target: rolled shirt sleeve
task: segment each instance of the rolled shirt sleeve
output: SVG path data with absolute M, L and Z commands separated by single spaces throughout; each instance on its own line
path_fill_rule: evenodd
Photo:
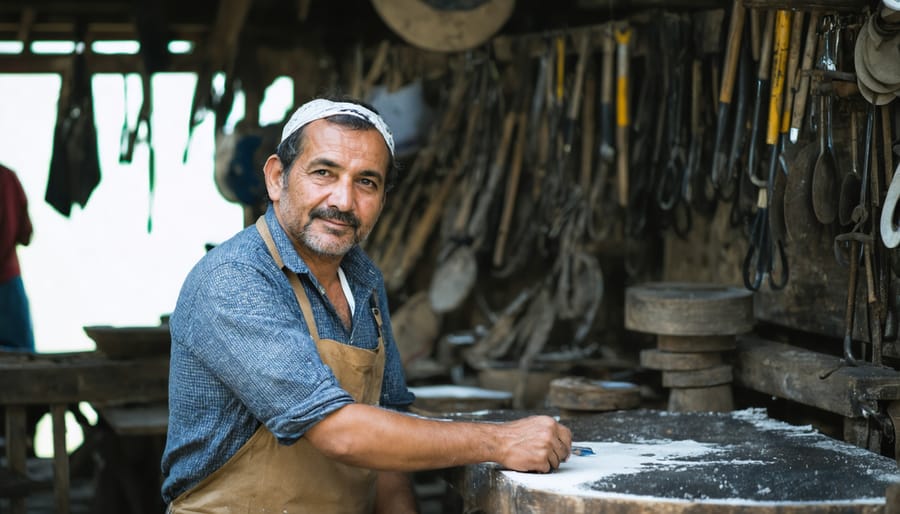
M 290 307 L 296 305 L 296 300 L 279 298 L 279 291 L 271 279 L 244 263 L 222 263 L 200 278 L 188 305 L 184 334 L 173 330 L 173 339 L 187 345 L 186 350 L 229 391 L 234 394 L 253 416 L 262 423 L 284 444 L 294 442 L 314 424 L 335 410 L 353 401 L 352 397 L 339 386 L 331 370 L 321 361 L 315 344 L 306 330 L 299 330 L 297 317 Z

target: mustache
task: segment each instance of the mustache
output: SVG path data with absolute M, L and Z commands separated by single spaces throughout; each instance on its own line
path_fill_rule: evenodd
M 310 220 L 318 218 L 326 220 L 332 220 L 352 226 L 354 228 L 358 228 L 361 224 L 360 220 L 351 212 L 342 211 L 336 208 L 316 208 L 310 212 Z

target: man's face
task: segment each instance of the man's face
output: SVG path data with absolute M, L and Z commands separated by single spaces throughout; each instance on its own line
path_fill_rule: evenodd
M 275 156 L 270 156 L 265 167 L 267 189 L 277 216 L 301 256 L 315 258 L 343 256 L 356 244 L 365 239 L 371 231 L 383 208 L 389 152 L 383 138 L 376 129 L 354 130 L 323 120 L 317 120 L 307 125 L 304 131 L 305 140 L 301 152 L 294 161 L 286 182 L 280 160 Z

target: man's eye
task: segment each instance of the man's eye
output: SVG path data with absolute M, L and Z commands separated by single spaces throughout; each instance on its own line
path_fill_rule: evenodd
M 324 176 L 328 175 L 328 170 L 324 169 L 318 169 L 314 171 L 313 170 L 313 174 Z

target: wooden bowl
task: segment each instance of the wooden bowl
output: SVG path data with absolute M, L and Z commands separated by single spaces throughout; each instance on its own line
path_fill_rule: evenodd
M 169 328 L 167 324 L 157 326 L 135 327 L 89 326 L 83 327 L 84 331 L 95 343 L 98 351 L 103 353 L 111 359 L 129 359 L 165 355 L 169 354 L 171 342 Z

